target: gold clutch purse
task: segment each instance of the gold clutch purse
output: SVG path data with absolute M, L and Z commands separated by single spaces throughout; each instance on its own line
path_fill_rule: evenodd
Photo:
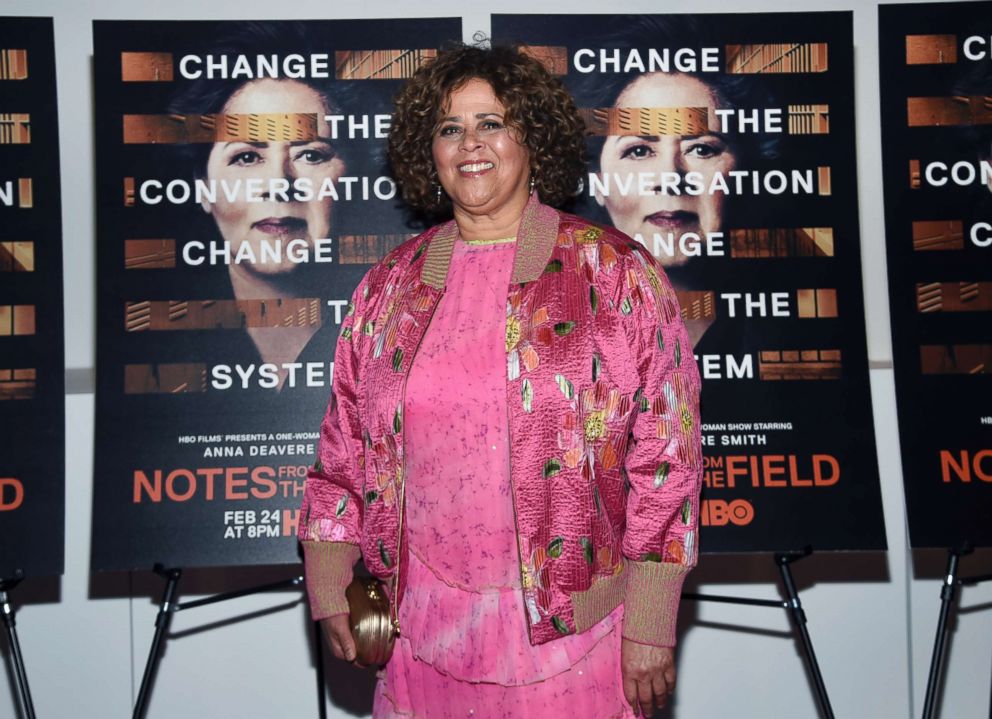
M 393 650 L 395 633 L 391 619 L 389 602 L 381 582 L 373 577 L 356 576 L 346 589 L 346 597 L 349 607 L 349 619 L 350 627 L 356 646 L 357 661 L 365 665 L 382 665 L 388 662 Z

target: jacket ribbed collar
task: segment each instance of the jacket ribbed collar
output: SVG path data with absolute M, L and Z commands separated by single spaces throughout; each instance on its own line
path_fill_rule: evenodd
M 553 251 L 558 232 L 559 214 L 552 208 L 542 203 L 534 192 L 524 209 L 517 237 L 517 243 L 510 283 L 522 283 L 536 280 L 546 267 Z M 444 287 L 455 242 L 459 234 L 456 222 L 451 220 L 439 226 L 428 246 L 421 276 L 422 282 L 441 291 Z

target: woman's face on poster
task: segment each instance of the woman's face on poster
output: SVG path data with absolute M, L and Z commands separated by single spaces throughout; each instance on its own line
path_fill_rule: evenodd
M 286 245 L 294 240 L 303 240 L 312 252 L 313 240 L 329 238 L 333 200 L 329 197 L 304 201 L 295 199 L 294 182 L 299 178 L 308 178 L 314 198 L 326 180 L 336 181 L 344 171 L 344 164 L 331 143 L 329 126 L 325 117 L 330 111 L 320 94 L 306 84 L 291 80 L 263 79 L 244 84 L 224 105 L 222 114 L 286 114 L 303 113 L 317 116 L 317 136 L 296 142 L 235 142 L 215 143 L 209 155 L 206 169 L 207 179 L 218 181 L 217 202 L 203 204 L 204 210 L 212 216 L 223 239 L 230 243 L 233 256 L 247 243 L 256 262 L 243 265 L 258 274 L 278 274 L 290 271 L 297 266 L 287 258 Z M 275 246 L 277 240 L 282 240 L 282 262 L 273 262 L 262 254 L 263 245 Z M 289 182 L 289 190 L 284 194 L 269 192 L 270 182 L 281 178 Z M 231 188 L 240 179 L 239 190 L 234 201 L 218 186 L 223 179 Z M 263 191 L 249 198 L 244 185 L 249 180 L 259 181 Z
M 651 249 L 655 234 L 674 237 L 674 255 L 658 257 L 664 265 L 679 265 L 691 258 L 679 251 L 679 237 L 694 232 L 701 238 L 722 228 L 725 196 L 721 193 L 690 195 L 683 190 L 679 195 L 662 187 L 659 178 L 678 175 L 680 179 L 690 172 L 699 174 L 702 186 L 707 187 L 716 172 L 727 173 L 736 167 L 736 156 L 720 132 L 710 132 L 702 135 L 612 136 L 606 137 L 600 158 L 600 170 L 610 190 L 608 196 L 597 192 L 597 201 L 606 208 L 615 227 L 632 237 L 636 235 Z M 720 129 L 714 112 L 719 106 L 715 93 L 703 82 L 691 76 L 679 74 L 652 73 L 639 76 L 621 92 L 615 103 L 616 107 L 643 108 L 708 108 L 708 128 Z M 647 185 L 641 184 L 640 177 L 653 178 Z M 651 187 L 651 191 L 645 192 L 642 187 Z M 618 187 L 630 188 L 623 193 Z

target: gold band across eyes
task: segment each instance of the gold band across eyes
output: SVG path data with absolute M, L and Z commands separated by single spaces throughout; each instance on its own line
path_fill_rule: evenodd
M 683 135 L 697 136 L 709 133 L 708 119 L 709 107 L 641 108 L 611 108 L 584 108 L 579 110 L 579 115 L 585 123 L 587 135 L 596 136 L 650 136 Z
M 174 144 L 232 142 L 307 142 L 321 139 L 318 133 L 318 115 L 314 113 L 254 113 L 250 114 L 217 114 L 123 115 L 123 144 Z

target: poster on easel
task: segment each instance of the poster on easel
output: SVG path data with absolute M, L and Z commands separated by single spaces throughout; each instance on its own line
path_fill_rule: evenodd
M 621 230 L 652 251 L 676 288 L 703 379 L 702 405 L 704 472 L 700 549 L 704 552 L 875 550 L 886 548 L 871 408 L 860 259 L 855 148 L 852 15 L 845 12 L 663 15 L 494 15 L 492 28 L 495 42 L 520 44 L 558 75 L 574 95 L 587 128 L 589 171 L 572 211 Z
M 19 571 L 25 576 L 62 574 L 64 555 L 65 420 L 61 200 L 54 40 L 52 18 L 0 17 L 0 428 L 0 579 L 10 579 Z
M 959 548 L 964 542 L 979 547 L 992 546 L 992 357 L 992 108 L 992 2 L 963 2 L 879 6 L 879 39 L 886 240 L 894 368 L 904 484 L 911 546 L 915 548 Z
M 331 387 L 334 344 L 354 287 L 370 266 L 418 230 L 405 214 L 386 165 L 385 144 L 391 120 L 391 99 L 402 83 L 445 42 L 461 39 L 460 19 L 296 21 L 98 21 L 94 23 L 98 225 L 97 396 L 92 565 L 93 570 L 149 569 L 156 562 L 179 567 L 289 563 L 298 561 L 296 534 L 306 469 L 315 459 L 319 428 Z

